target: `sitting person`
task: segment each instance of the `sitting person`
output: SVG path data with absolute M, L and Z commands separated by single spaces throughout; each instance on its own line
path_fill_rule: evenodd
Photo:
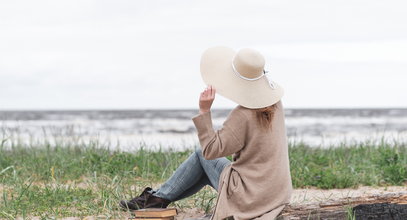
M 257 51 L 250 49 L 243 49 L 237 52 L 229 48 L 223 47 L 215 47 L 207 50 L 203 55 L 201 61 L 201 74 L 206 84 L 210 85 L 200 94 L 199 105 L 199 114 L 192 119 L 197 130 L 201 149 L 196 150 L 178 167 L 170 178 L 157 189 L 146 188 L 140 196 L 128 201 L 122 200 L 119 205 L 126 209 L 134 209 L 154 207 L 165 208 L 172 202 L 191 196 L 207 184 L 219 192 L 213 218 L 217 220 L 232 217 L 237 220 L 244 219 L 274 219 L 290 200 L 292 190 L 283 107 L 280 100 L 283 94 L 283 90 L 280 86 L 270 79 L 264 68 L 265 62 L 264 57 Z M 235 102 L 239 105 L 232 110 L 220 130 L 213 129 L 210 109 L 214 100 L 216 92 Z M 227 159 L 227 155 L 232 155 L 232 162 Z

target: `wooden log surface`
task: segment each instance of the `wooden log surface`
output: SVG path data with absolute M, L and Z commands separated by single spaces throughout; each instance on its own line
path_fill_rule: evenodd
M 391 193 L 381 194 L 359 197 L 350 197 L 338 199 L 332 199 L 322 202 L 315 202 L 300 204 L 302 203 L 287 205 L 278 218 L 278 220 L 344 220 L 348 219 L 365 220 L 407 220 L 407 191 L 396 193 Z M 198 218 L 188 218 L 188 220 L 210 220 L 210 215 L 207 216 Z
M 278 219 L 290 220 L 317 219 L 349 219 L 353 214 L 357 219 L 367 219 L 371 220 L 376 219 L 398 219 L 407 220 L 407 192 L 401 192 L 399 193 L 391 193 L 361 197 L 354 197 L 344 198 L 337 200 L 331 200 L 320 203 L 317 202 L 304 204 L 290 204 L 284 209 Z

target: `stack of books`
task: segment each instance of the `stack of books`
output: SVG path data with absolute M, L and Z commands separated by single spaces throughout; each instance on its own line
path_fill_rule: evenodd
M 174 220 L 176 215 L 177 215 L 177 210 L 174 208 L 149 208 L 147 209 L 140 209 L 133 212 L 134 216 L 134 217 L 130 219 L 136 220 Z

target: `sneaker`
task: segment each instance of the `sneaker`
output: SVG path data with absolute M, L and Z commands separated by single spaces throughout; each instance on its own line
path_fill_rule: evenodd
M 155 196 L 148 192 L 152 190 L 152 188 L 148 187 L 143 190 L 140 196 L 134 198 L 128 201 L 124 200 L 121 200 L 119 204 L 121 208 L 125 209 L 126 210 L 136 210 L 146 208 L 166 208 L 171 202 L 171 201 L 161 198 Z

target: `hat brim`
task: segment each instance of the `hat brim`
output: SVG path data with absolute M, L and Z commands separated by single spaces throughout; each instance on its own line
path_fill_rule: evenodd
M 273 81 L 274 89 L 270 87 L 269 83 L 266 77 L 261 77 L 260 79 L 252 81 L 246 80 L 241 78 L 233 71 L 232 64 L 233 59 L 236 53 L 233 49 L 226 47 L 214 47 L 208 49 L 202 54 L 200 66 L 201 75 L 204 81 L 207 85 L 211 85 L 215 87 L 217 93 L 231 100 L 244 107 L 254 109 L 266 107 L 275 104 L 282 98 L 284 91 L 282 87 Z

